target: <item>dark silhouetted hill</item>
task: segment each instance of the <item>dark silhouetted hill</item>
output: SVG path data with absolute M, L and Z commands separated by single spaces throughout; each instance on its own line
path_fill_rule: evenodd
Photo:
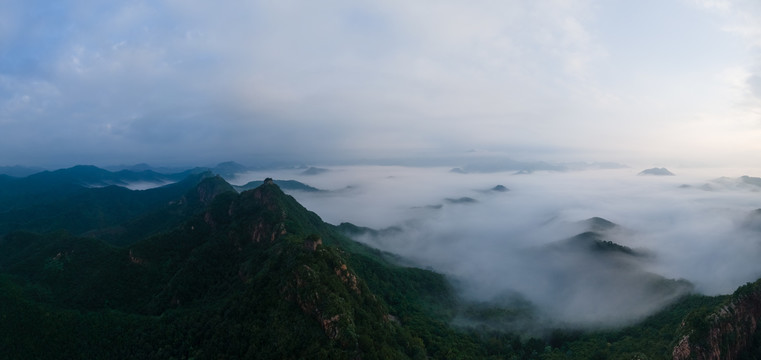
M 273 180 L 279 187 L 285 190 L 291 190 L 311 192 L 319 192 L 324 190 L 318 189 L 308 185 L 295 180 Z M 256 180 L 247 183 L 241 186 L 235 186 L 235 189 L 239 191 L 244 191 L 252 189 L 262 185 L 263 181 Z
M 675 176 L 672 172 L 665 168 L 652 168 L 641 171 L 638 175 L 665 176 Z

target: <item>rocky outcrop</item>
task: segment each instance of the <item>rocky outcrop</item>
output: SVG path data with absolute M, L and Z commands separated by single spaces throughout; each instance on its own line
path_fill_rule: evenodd
M 129 258 L 131 263 L 140 265 L 144 263 L 144 261 L 142 258 L 135 256 L 133 251 L 131 248 L 129 251 Z
M 317 321 L 327 337 L 332 340 L 339 342 L 344 348 L 357 348 L 356 329 L 353 314 L 347 304 L 351 301 L 346 293 L 337 288 L 333 288 L 329 285 L 324 273 L 305 264 L 293 270 L 293 282 L 284 289 L 286 300 L 295 302 L 304 313 Z
M 249 231 L 250 233 L 250 238 L 253 243 L 258 243 L 265 241 L 270 243 L 274 243 L 278 237 L 287 234 L 284 223 L 280 222 L 273 224 L 268 223 L 261 220 L 257 222 L 252 224 L 251 223 Z
M 280 255 L 288 263 L 293 263 L 295 267 L 287 270 L 289 280 L 280 288 L 280 292 L 285 300 L 294 303 L 306 315 L 316 322 L 330 341 L 347 350 L 360 352 L 359 343 L 359 335 L 371 335 L 361 322 L 367 322 L 384 327 L 373 331 L 392 331 L 392 328 L 399 325 L 398 319 L 389 316 L 389 312 L 342 256 L 342 252 L 330 246 L 321 245 L 322 239 L 314 234 L 306 237 L 302 246 L 297 242 L 291 242 L 291 247 L 284 249 Z
M 313 252 L 316 251 L 318 246 L 322 245 L 322 239 L 318 236 L 313 234 L 313 235 L 308 236 L 306 240 L 304 241 L 304 245 L 305 249 L 306 249 Z
M 341 281 L 355 293 L 360 296 L 361 291 L 358 285 L 359 284 L 357 276 L 350 271 L 348 269 L 346 264 L 341 264 L 340 266 L 336 266 L 334 270 L 335 274 L 341 279 Z
M 672 355 L 673 360 L 696 359 L 701 360 L 738 359 L 741 354 L 757 344 L 752 343 L 761 318 L 761 279 L 755 283 L 742 286 L 734 293 L 728 302 L 708 315 L 688 316 L 681 324 L 681 338 L 673 350 Z

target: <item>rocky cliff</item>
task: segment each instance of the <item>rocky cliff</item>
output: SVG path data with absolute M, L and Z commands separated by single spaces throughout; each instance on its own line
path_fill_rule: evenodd
M 723 305 L 712 311 L 697 311 L 686 318 L 682 323 L 680 340 L 673 350 L 673 360 L 694 359 L 704 360 L 723 359 L 738 359 L 758 347 L 756 336 L 761 315 L 761 280 L 741 286 Z

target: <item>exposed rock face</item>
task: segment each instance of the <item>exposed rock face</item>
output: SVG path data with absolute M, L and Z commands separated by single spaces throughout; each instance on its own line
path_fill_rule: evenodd
M 689 336 L 683 336 L 673 350 L 672 355 L 673 359 L 689 359 L 691 352 L 689 341 Z
M 278 237 L 287 234 L 284 223 L 280 222 L 274 224 L 270 224 L 261 220 L 257 222 L 252 224 L 251 223 L 249 230 L 250 234 L 250 238 L 253 243 L 259 243 L 263 241 L 271 243 L 275 242 Z
M 747 350 L 753 343 L 754 334 L 758 329 L 758 325 L 761 318 L 761 280 L 753 284 L 747 284 L 736 291 L 729 303 L 719 308 L 705 318 L 693 319 L 686 319 L 682 324 L 682 331 L 685 333 L 673 350 L 672 354 L 673 360 L 694 359 L 703 360 L 738 359 L 738 355 Z
M 322 244 L 322 240 L 319 236 L 315 235 L 311 235 L 304 241 L 304 246 L 307 250 L 312 251 L 316 251 L 318 246 Z
M 354 292 L 359 295 L 362 294 L 358 286 L 359 282 L 357 276 L 350 271 L 348 269 L 346 264 L 342 264 L 334 269 L 336 274 L 346 286 L 350 288 Z
M 356 348 L 357 344 L 355 323 L 351 309 L 347 306 L 353 294 L 344 292 L 339 288 L 332 288 L 326 283 L 325 274 L 307 265 L 303 265 L 293 270 L 293 281 L 283 289 L 286 300 L 295 302 L 304 313 L 318 322 L 329 339 L 337 341 L 345 348 Z M 360 291 L 351 288 L 357 286 L 356 277 L 343 265 L 345 276 L 351 276 L 355 282 L 354 284 L 347 283 L 346 278 L 341 278 L 346 290 L 351 289 L 358 295 Z M 336 270 L 336 275 L 342 277 L 341 273 Z
M 144 262 L 145 261 L 141 258 L 134 256 L 133 250 L 131 248 L 129 251 L 129 258 L 131 263 L 138 264 L 143 264 Z

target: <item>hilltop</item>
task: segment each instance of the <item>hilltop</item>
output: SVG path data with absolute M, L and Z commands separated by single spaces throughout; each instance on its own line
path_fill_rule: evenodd
M 640 175 L 663 176 L 674 176 L 674 173 L 665 168 L 650 168 L 644 170 L 637 174 Z

